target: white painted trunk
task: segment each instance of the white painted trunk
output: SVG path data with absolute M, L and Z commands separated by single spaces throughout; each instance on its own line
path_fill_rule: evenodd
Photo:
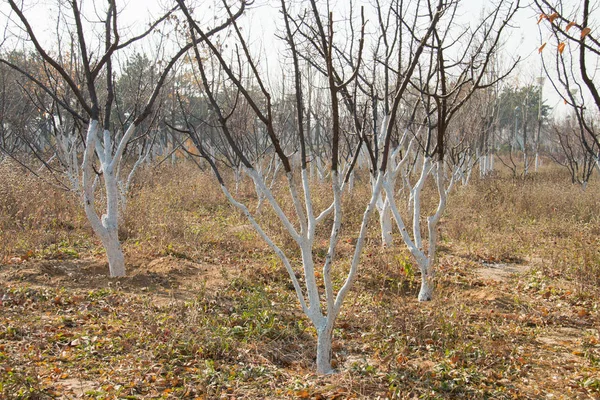
M 241 174 L 241 167 L 240 167 L 232 169 L 234 173 L 235 187 L 235 194 L 237 195 L 239 192 L 240 185 L 242 177 Z
M 428 301 L 432 300 L 432 296 L 433 292 L 431 283 L 430 282 L 431 277 L 430 277 L 428 272 L 422 270 L 427 268 L 423 268 L 421 271 L 421 287 L 418 296 L 418 301 L 422 302 L 424 301 Z
M 446 200 L 447 194 L 451 189 L 457 173 L 462 173 L 460 169 L 454 172 L 447 189 L 445 187 L 445 181 L 442 162 L 436 162 L 431 166 L 432 159 L 427 157 L 423 160 L 420 178 L 411 191 L 411 196 L 409 200 L 413 214 L 413 234 L 411 238 L 393 196 L 393 189 L 389 181 L 384 182 L 385 192 L 391 212 L 404 242 L 416 261 L 421 273 L 421 287 L 418 297 L 418 301 L 428 301 L 432 299 L 434 270 L 437 244 L 437 225 L 446 207 Z M 428 238 L 429 245 L 427 251 L 423 248 L 420 224 L 421 210 L 420 196 L 426 179 L 431 172 L 434 176 L 439 196 L 439 202 L 435 214 L 427 218 Z
M 303 241 L 300 245 L 301 254 L 307 293 L 309 302 L 308 311 L 308 316 L 314 323 L 322 317 L 320 299 L 318 288 L 315 275 L 315 267 L 312 254 L 312 245 L 307 241 Z
M 479 164 L 479 167 L 480 177 L 484 177 L 486 175 L 486 171 L 487 165 L 486 166 L 487 160 L 486 155 L 479 155 L 479 151 L 478 153 L 477 155 Z
M 94 231 L 100 238 L 106 253 L 109 265 L 109 272 L 111 277 L 121 277 L 126 275 L 124 257 L 118 237 L 118 205 L 119 191 L 117 185 L 117 181 L 111 169 L 107 168 L 103 173 L 107 203 L 107 212 L 99 219 L 94 206 L 93 196 L 85 195 L 85 211 L 88 218 Z M 84 179 L 84 185 L 88 184 L 87 179 Z M 93 193 L 93 186 L 91 190 Z
M 484 175 L 487 176 L 491 171 L 491 159 L 492 155 L 488 153 L 488 154 L 485 155 L 485 166 Z
M 490 154 L 486 154 L 482 156 L 482 163 L 480 169 L 480 177 L 484 177 L 488 175 L 490 171 Z
M 382 206 L 377 208 L 379 213 L 379 220 L 380 224 L 381 232 L 382 245 L 389 248 L 393 245 L 392 226 L 392 219 L 390 206 L 389 201 L 383 201 Z
M 270 205 L 276 215 L 298 246 L 301 254 L 305 288 L 303 289 L 289 259 L 284 253 L 269 237 L 254 218 L 246 206 L 235 199 L 224 184 L 220 186 L 230 202 L 244 213 L 257 232 L 274 251 L 283 263 L 290 277 L 302 309 L 317 330 L 317 345 L 316 366 L 318 374 L 329 374 L 334 372 L 331 365 L 333 328 L 342 305 L 356 277 L 361 254 L 365 240 L 370 216 L 375 207 L 376 200 L 381 190 L 383 179 L 381 173 L 373 186 L 372 197 L 364 213 L 360 231 L 351 264 L 346 279 L 335 296 L 331 272 L 342 223 L 342 194 L 347 187 L 341 182 L 337 171 L 331 171 L 333 203 L 316 217 L 310 193 L 309 172 L 304 168 L 301 174 L 304 197 L 303 205 L 291 172 L 287 174 L 287 180 L 300 230 L 299 232 L 281 208 L 269 187 L 265 185 L 264 177 L 254 169 L 249 168 L 245 171 L 253 180 L 256 186 L 256 190 L 265 196 L 266 203 Z M 313 256 L 313 248 L 317 225 L 325 220 L 333 211 L 334 215 L 328 249 L 322 271 L 325 303 L 317 282 L 316 267 Z
M 118 184 L 120 204 L 121 215 L 125 215 L 127 208 L 127 202 L 132 183 L 136 173 L 141 165 L 149 158 L 151 146 L 148 147 L 145 153 L 141 149 L 137 159 L 127 177 L 125 181 L 118 180 Z M 120 175 L 120 165 L 116 174 L 117 180 Z
M 463 175 L 462 185 L 465 186 L 467 186 L 470 180 L 471 175 L 473 167 L 474 166 L 470 164 L 467 166 L 467 170 L 465 175 Z
M 355 179 L 355 174 L 353 170 L 352 173 L 350 175 L 348 182 L 348 192 L 350 193 L 353 191 Z
M 118 181 L 115 172 L 120 164 L 125 147 L 135 130 L 135 126 L 131 125 L 123 136 L 113 155 L 110 132 L 104 130 L 102 143 L 98 139 L 98 121 L 92 120 L 88 128 L 82 166 L 83 174 L 83 192 L 85 213 L 94 231 L 102 241 L 109 263 L 110 277 L 116 277 L 125 276 L 126 271 L 122 249 L 118 237 L 119 193 Z M 96 185 L 100 181 L 93 168 L 94 155 L 99 159 L 107 203 L 105 214 L 100 218 L 97 212 L 95 202 L 95 193 Z
M 317 173 L 318 179 L 320 183 L 323 183 L 325 179 L 327 172 L 326 174 L 325 168 L 320 157 L 317 157 L 316 160 Z
M 78 136 L 71 136 L 65 133 L 61 126 L 58 130 L 56 138 L 56 154 L 61 161 L 65 166 L 66 170 L 65 172 L 70 183 L 72 191 L 80 192 L 80 176 L 77 146 Z
M 258 191 L 257 192 L 257 200 L 256 211 L 257 215 L 261 215 L 262 213 L 262 207 L 266 198 L 262 192 Z
M 331 374 L 335 372 L 331 365 L 332 355 L 333 323 L 328 323 L 323 327 L 317 329 L 317 348 L 316 365 L 318 374 Z
M 109 265 L 109 269 L 110 277 L 122 277 L 126 275 L 125 263 L 124 256 L 120 242 L 118 238 L 118 233 L 116 229 L 112 232 L 109 232 L 109 235 L 107 239 L 103 241 L 106 252 Z
M 106 237 L 103 241 L 109 263 L 110 276 L 113 277 L 125 276 L 125 272 L 124 257 L 118 237 L 119 194 L 118 181 L 111 166 L 104 171 L 105 192 L 107 199 L 107 207 L 106 214 L 104 214 L 101 221 L 103 226 L 106 230 Z

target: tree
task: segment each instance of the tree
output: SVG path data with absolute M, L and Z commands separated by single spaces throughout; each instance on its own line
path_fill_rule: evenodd
M 39 109 L 33 101 L 39 93 L 31 93 L 28 81 L 17 72 L 6 66 L 0 64 L 0 151 L 5 155 L 13 157 L 18 153 L 30 153 L 30 147 L 39 150 L 44 140 L 37 140 L 45 124 L 44 111 Z M 14 51 L 5 56 L 12 62 L 19 65 L 38 64 L 38 60 L 23 53 Z M 22 164 L 24 160 L 17 159 Z
M 550 128 L 555 142 L 555 149 L 548 152 L 549 156 L 558 164 L 568 169 L 571 176 L 571 182 L 579 184 L 584 189 L 585 189 L 596 164 L 596 156 L 599 150 L 594 142 L 588 143 L 592 151 L 588 151 L 582 138 L 586 136 L 581 134 L 579 125 L 576 118 L 569 114 L 563 121 L 553 123 Z
M 85 213 L 95 233 L 100 237 L 107 255 L 111 277 L 125 276 L 125 261 L 118 235 L 119 213 L 119 173 L 128 144 L 144 121 L 153 113 L 153 107 L 170 72 L 178 61 L 192 46 L 194 42 L 189 42 L 177 50 L 171 58 L 164 61 L 157 80 L 142 97 L 143 102 L 121 132 L 113 130 L 115 100 L 120 94 L 116 93 L 114 64 L 120 55 L 127 55 L 134 46 L 174 18 L 177 7 L 171 9 L 139 33 L 127 38 L 121 27 L 116 0 L 108 0 L 103 6 L 97 5 L 94 10 L 81 9 L 78 0 L 59 3 L 60 17 L 56 21 L 57 30 L 71 37 L 69 57 L 63 55 L 60 41 L 58 50 L 48 50 L 44 46 L 27 16 L 28 5 L 9 0 L 9 4 L 14 15 L 14 22 L 24 33 L 33 46 L 32 51 L 43 60 L 44 68 L 56 78 L 56 85 L 42 81 L 26 66 L 20 66 L 6 58 L 1 58 L 0 62 L 21 74 L 53 100 L 55 106 L 67 113 L 82 127 L 87 127 L 82 146 L 82 191 Z M 106 211 L 100 216 L 96 199 L 96 186 L 99 181 L 103 183 L 106 200 Z M 207 38 L 222 30 L 242 14 L 246 5 L 243 1 L 239 10 L 223 23 L 207 32 Z M 100 32 L 93 26 L 97 15 L 102 15 Z M 68 12 L 71 18 L 62 18 L 62 12 Z M 86 14 L 93 13 L 94 17 Z
M 563 98 L 565 103 L 574 111 L 582 143 L 598 164 L 600 160 L 597 150 L 600 146 L 600 140 L 594 126 L 595 121 L 600 110 L 600 92 L 597 80 L 593 78 L 600 58 L 600 42 L 597 37 L 597 32 L 592 24 L 596 23 L 598 16 L 598 7 L 589 0 L 583 0 L 579 2 L 572 2 L 541 0 L 534 0 L 534 5 L 540 13 L 538 21 L 542 34 L 547 33 L 550 37 L 540 45 L 540 50 L 543 68 L 545 73 L 553 87 Z M 547 43 L 552 43 L 553 50 L 546 50 Z
M 405 135 L 410 132 L 412 125 L 413 136 L 406 149 L 402 139 L 396 151 L 390 152 L 391 147 L 387 143 L 382 156 L 382 172 L 389 162 L 393 166 L 384 177 L 385 201 L 391 212 L 404 242 L 418 264 L 421 274 L 421 286 L 418 296 L 419 301 L 431 301 L 437 243 L 437 226 L 446 207 L 447 196 L 453 185 L 459 165 L 449 164 L 446 155 L 456 115 L 476 92 L 486 90 L 505 78 L 515 67 L 516 61 L 501 75 L 490 78 L 489 70 L 493 67 L 493 57 L 499 48 L 500 39 L 519 7 L 519 1 L 496 5 L 473 30 L 466 28 L 457 35 L 466 39 L 466 44 L 452 38 L 454 21 L 458 4 L 451 2 L 445 18 L 435 27 L 427 45 L 427 52 L 419 63 L 417 72 L 411 82 L 416 101 Z M 427 216 L 427 248 L 420 223 L 422 219 L 421 198 L 422 191 L 429 176 L 433 177 L 439 198 L 437 207 L 432 214 Z M 410 191 L 409 209 L 412 219 L 412 234 L 407 230 L 405 220 L 400 211 L 395 198 L 394 182 L 398 173 L 403 173 Z M 410 168 L 405 168 L 413 147 L 416 151 L 415 164 L 418 177 L 413 185 L 409 181 Z M 465 160 L 454 153 L 450 159 L 460 164 Z M 391 141 L 391 128 L 389 124 L 385 141 Z M 464 46 L 465 52 L 452 51 L 454 46 Z M 388 117 L 394 124 L 396 117 L 392 111 Z
M 294 129 L 290 133 L 288 124 L 278 124 L 273 94 L 237 23 L 233 22 L 233 29 L 229 46 L 235 49 L 231 60 L 227 57 L 223 46 L 208 38 L 184 0 L 177 1 L 186 16 L 192 36 L 203 40 L 202 46 L 195 46 L 196 62 L 204 94 L 219 122 L 220 141 L 227 144 L 254 183 L 265 196 L 271 208 L 294 242 L 301 256 L 301 265 L 296 265 L 293 258 L 277 245 L 246 205 L 233 196 L 222 174 L 221 154 L 214 154 L 213 139 L 187 123 L 186 127 L 203 158 L 210 164 L 223 192 L 232 204 L 244 213 L 255 229 L 281 260 L 293 284 L 300 306 L 317 330 L 317 348 L 316 365 L 318 373 L 332 373 L 331 359 L 333 328 L 343 303 L 356 277 L 370 216 L 381 188 L 387 166 L 372 166 L 379 171 L 375 188 L 364 212 L 353 255 L 340 286 L 335 284 L 332 274 L 342 222 L 342 196 L 347 192 L 349 176 L 357 161 L 361 145 L 365 143 L 364 115 L 352 100 L 358 72 L 364 58 L 365 22 L 363 12 L 359 29 L 351 30 L 356 34 L 338 34 L 331 9 L 325 12 L 313 0 L 297 11 L 284 0 L 280 2 L 285 26 L 283 36 L 291 57 L 291 73 L 293 77 L 295 110 Z M 234 120 L 237 108 L 246 103 L 268 139 L 271 150 L 281 162 L 293 210 L 292 215 L 287 214 L 256 168 L 256 161 L 250 158 Z M 329 119 L 328 133 L 317 136 L 329 157 L 330 171 L 328 178 L 333 202 L 321 211 L 315 210 L 309 177 L 310 128 L 307 135 L 308 114 L 318 113 L 319 120 Z M 441 0 L 434 5 L 429 3 L 432 12 L 417 20 L 427 25 L 420 38 L 413 36 L 411 40 L 414 52 L 398 76 L 392 112 L 396 110 L 408 86 L 408 82 L 434 28 L 445 9 L 445 2 Z M 324 78 L 322 93 L 326 109 L 308 109 L 305 97 L 307 91 L 302 76 L 307 64 L 319 70 Z M 329 244 L 321 272 L 317 270 L 314 247 L 317 239 L 317 227 L 326 223 L 330 215 Z M 292 162 L 282 143 L 292 140 L 300 155 L 299 164 Z M 220 87 L 236 90 L 233 102 L 224 102 Z M 347 44 L 344 57 L 337 57 L 340 42 Z M 386 143 L 381 149 L 386 155 L 392 143 L 383 136 Z M 352 127 L 350 132 L 343 130 L 341 126 Z M 353 143 L 357 146 L 353 150 L 348 147 Z M 344 121 L 353 121 L 345 126 Z
M 543 104 L 541 85 L 527 85 L 522 87 L 514 86 L 505 86 L 498 99 L 498 128 L 504 130 L 506 139 L 505 146 L 505 152 L 508 157 L 508 162 L 502 156 L 500 160 L 513 171 L 513 175 L 517 175 L 518 167 L 513 156 L 515 150 L 521 151 L 523 158 L 523 176 L 528 174 L 531 160 L 530 156 L 532 152 L 536 153 L 538 145 L 538 137 L 541 124 L 548 119 L 550 107 Z

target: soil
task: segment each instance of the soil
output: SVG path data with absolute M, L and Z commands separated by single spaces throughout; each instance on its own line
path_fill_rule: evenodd
M 457 291 L 450 299 L 456 303 L 454 307 L 470 307 L 469 317 L 487 327 L 499 326 L 503 329 L 514 329 L 514 338 L 506 337 L 507 331 L 500 333 L 496 352 L 499 359 L 508 360 L 515 365 L 517 378 L 504 383 L 520 398 L 596 398 L 598 392 L 584 387 L 588 382 L 596 384 L 591 378 L 597 370 L 595 358 L 600 352 L 600 336 L 597 311 L 590 310 L 589 303 L 581 303 L 572 292 L 556 286 L 547 288 L 530 286 L 537 267 L 534 263 L 493 263 L 480 261 L 448 268 L 439 272 L 454 277 L 447 287 Z M 129 254 L 127 258 L 128 277 L 112 279 L 107 276 L 108 268 L 104 258 L 99 256 L 68 260 L 14 260 L 10 265 L 0 265 L 0 281 L 8 286 L 47 287 L 85 290 L 117 288 L 127 292 L 151 295 L 153 303 L 159 307 L 190 300 L 201 291 L 216 293 L 230 285 L 232 279 L 246 273 L 249 266 L 217 259 L 191 260 L 171 255 L 154 257 Z M 359 365 L 375 365 L 381 371 L 388 371 L 393 363 L 398 363 L 403 371 L 414 371 L 415 377 L 438 375 L 439 362 L 428 357 L 427 353 L 409 354 L 390 360 L 379 360 L 369 346 L 368 341 L 357 339 L 364 347 L 359 351 L 352 351 L 351 342 L 336 346 L 341 370 L 350 372 Z M 255 349 L 249 348 L 257 362 L 277 366 L 290 380 L 299 379 L 294 370 L 305 371 L 311 367 L 310 362 L 296 363 L 299 358 L 311 359 L 303 353 L 312 351 L 310 343 L 283 343 L 273 341 Z M 61 379 L 55 387 L 57 391 L 83 397 L 85 393 L 98 388 L 97 384 L 83 377 Z M 423 306 L 410 300 L 405 306 L 429 312 L 435 309 L 435 301 Z M 349 323 L 340 323 L 340 328 L 350 336 L 354 325 L 360 323 L 349 319 Z M 328 387 L 334 387 L 332 382 L 357 378 L 350 374 L 330 378 Z M 308 380 L 310 387 L 318 388 L 324 378 L 311 376 Z M 451 356 L 451 363 L 461 364 L 460 356 Z M 453 256 L 448 255 L 441 263 L 449 266 Z M 433 341 L 427 338 L 423 347 L 425 351 Z M 502 377 L 494 384 L 502 386 Z M 360 338 L 361 326 L 355 336 Z M 496 374 L 491 367 L 488 374 Z
M 120 278 L 111 278 L 107 275 L 108 271 L 108 265 L 103 256 L 69 260 L 33 260 L 14 262 L 10 265 L 4 266 L 0 265 L 0 281 L 4 282 L 21 283 L 31 287 L 62 287 L 72 289 L 78 289 L 119 288 L 133 293 L 146 292 L 151 292 L 157 295 L 160 301 L 184 300 L 195 291 L 204 289 L 213 291 L 217 291 L 228 283 L 225 278 L 239 275 L 239 271 L 214 263 L 200 263 L 169 255 L 152 259 L 147 257 L 127 257 L 127 276 Z

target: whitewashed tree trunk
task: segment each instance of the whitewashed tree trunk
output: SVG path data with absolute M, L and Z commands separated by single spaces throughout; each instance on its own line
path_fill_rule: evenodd
M 271 159 L 267 166 L 266 171 L 257 171 L 263 178 L 265 185 L 267 181 L 270 180 L 269 189 L 272 190 L 277 181 L 282 164 L 274 155 Z M 257 200 L 256 213 L 260 215 L 262 211 L 263 204 L 266 199 L 266 195 L 254 181 L 255 191 L 257 195 Z
M 470 154 L 464 154 L 464 160 L 461 164 L 461 182 L 463 186 L 467 186 L 470 181 L 471 175 L 477 161 L 477 158 L 473 158 Z
M 432 167 L 432 161 L 430 157 L 425 157 L 421 166 L 421 176 L 411 191 L 411 198 L 413 217 L 412 237 L 410 236 L 393 196 L 393 188 L 387 180 L 383 183 L 383 187 L 390 202 L 391 211 L 404 242 L 416 261 L 421 274 L 421 286 L 418 297 L 418 301 L 428 301 L 432 299 L 433 288 L 432 281 L 434 274 L 434 267 L 437 244 L 437 225 L 446 207 L 446 198 L 453 185 L 455 174 L 453 174 L 447 189 L 444 186 L 444 176 L 442 162 L 436 162 Z M 423 247 L 420 223 L 421 209 L 421 194 L 425 181 L 430 174 L 433 173 L 439 196 L 439 202 L 435 214 L 427 218 L 428 238 L 428 248 L 426 252 Z
M 378 212 L 379 216 L 382 246 L 390 248 L 393 244 L 392 227 L 392 219 L 389 200 L 384 192 L 380 192 L 377 198 L 376 208 Z M 390 172 L 388 175 L 388 183 L 391 187 L 393 193 L 398 174 L 394 174 L 394 169 L 396 168 L 395 159 L 395 151 L 389 158 L 389 164 Z
M 408 139 L 408 133 L 406 130 L 399 145 L 390 155 L 388 159 L 388 172 L 385 177 L 387 184 L 390 188 L 392 193 L 394 193 L 398 177 L 404 172 L 403 178 L 408 180 L 408 173 L 404 170 L 407 162 L 413 149 L 414 140 L 408 141 L 408 145 L 405 144 Z M 390 201 L 386 191 L 381 191 L 377 199 L 376 207 L 379 215 L 379 221 L 380 225 L 382 246 L 390 248 L 393 244 L 393 225 Z M 379 137 L 379 145 L 381 148 L 384 144 L 383 141 L 387 122 L 389 117 L 384 115 L 382 122 L 382 130 Z M 397 160 L 402 150 L 405 150 L 404 157 L 398 162 Z M 372 181 L 372 186 L 376 183 Z
M 126 272 L 123 252 L 118 237 L 119 195 L 118 181 L 115 169 L 120 164 L 125 147 L 136 127 L 132 124 L 121 139 L 115 153 L 112 155 L 112 146 L 110 132 L 104 130 L 102 143 L 98 139 L 98 121 L 92 120 L 88 127 L 82 167 L 83 173 L 83 189 L 85 213 L 95 233 L 100 237 L 107 255 L 111 277 L 118 277 L 125 276 Z M 93 169 L 94 152 L 100 163 L 104 185 L 107 205 L 105 214 L 100 218 L 96 210 L 95 193 L 97 177 Z
M 333 325 L 334 327 L 333 321 L 326 321 L 323 326 L 317 328 L 317 350 L 316 361 L 317 373 L 322 374 L 331 374 L 334 370 L 331 365 L 332 355 Z
M 349 178 L 348 183 L 348 192 L 351 194 L 354 188 L 355 179 L 355 175 L 354 171 L 352 171 Z
M 480 156 L 479 161 L 480 177 L 483 178 L 490 174 L 490 159 L 491 155 L 488 153 L 484 153 L 484 154 Z
M 392 217 L 391 212 L 390 205 L 388 200 L 383 200 L 383 196 L 381 193 L 378 199 L 377 204 L 377 208 L 379 215 L 379 219 L 381 231 L 381 235 L 382 245 L 386 247 L 391 247 L 393 243 L 392 228 Z
M 322 162 L 321 157 L 316 157 L 315 161 L 315 165 L 317 169 L 317 173 L 318 179 L 320 183 L 323 183 L 327 175 L 327 170 L 326 172 L 325 167 Z
M 291 174 L 287 175 L 290 192 L 300 224 L 300 232 L 298 232 L 281 208 L 272 193 L 270 188 L 265 184 L 264 177 L 254 169 L 247 169 L 246 173 L 252 178 L 258 190 L 262 191 L 277 216 L 299 247 L 301 255 L 305 287 L 303 291 L 290 260 L 282 250 L 267 235 L 246 206 L 235 199 L 224 184 L 221 189 L 232 204 L 243 212 L 255 229 L 281 260 L 292 281 L 298 299 L 303 311 L 313 324 L 317 332 L 317 355 L 316 360 L 317 374 L 329 374 L 335 372 L 331 365 L 333 328 L 341 309 L 342 304 L 356 277 L 359 262 L 366 236 L 369 218 L 375 207 L 376 200 L 382 188 L 383 179 L 379 177 L 374 186 L 372 197 L 364 213 L 352 261 L 344 283 L 336 295 L 334 292 L 331 274 L 331 268 L 335 259 L 335 251 L 339 238 L 342 219 L 342 209 L 341 205 L 342 195 L 347 188 L 341 182 L 337 171 L 332 171 L 331 180 L 334 202 L 319 214 L 315 214 L 309 187 L 309 171 L 302 169 L 301 176 L 305 201 L 301 201 Z M 328 249 L 322 271 L 325 290 L 324 303 L 319 290 L 313 252 L 316 229 L 333 211 L 334 215 Z

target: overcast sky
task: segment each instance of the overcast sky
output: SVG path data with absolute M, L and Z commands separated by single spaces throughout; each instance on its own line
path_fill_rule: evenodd
M 538 13 L 526 5 L 517 15 L 512 24 L 514 28 L 506 39 L 505 51 L 507 59 L 513 56 L 520 56 L 522 61 L 515 73 L 510 78 L 510 83 L 527 84 L 533 84 L 540 75 L 540 57 L 538 53 L 540 38 L 537 22 Z M 280 15 L 278 11 L 279 0 L 256 0 L 255 4 L 246 19 L 246 26 L 250 33 L 264 38 L 263 50 L 265 54 L 276 51 L 279 45 L 268 44 L 275 32 L 277 26 L 281 26 Z M 151 19 L 149 15 L 159 15 L 161 11 L 169 1 L 161 0 L 129 0 L 124 7 L 120 18 L 134 29 L 140 25 L 145 26 Z M 56 10 L 55 0 L 43 0 L 31 1 L 27 0 L 25 4 L 32 4 L 27 8 L 27 13 L 37 30 L 45 32 L 43 37 L 50 42 L 55 35 L 48 19 L 49 10 Z M 490 7 L 491 2 L 487 0 L 461 0 L 459 20 L 461 24 L 478 22 L 484 7 Z M 560 111 L 563 100 L 555 93 L 547 82 L 544 88 L 544 96 L 548 105 Z M 2 27 L 6 26 L 6 16 L 10 11 L 8 4 L 3 0 L 0 5 Z M 348 0 L 339 0 L 334 9 L 343 13 L 350 3 Z M 89 6 L 94 2 L 87 0 L 83 3 Z M 353 3 L 360 6 L 360 0 Z M 526 0 L 522 4 L 528 4 Z M 366 0 L 362 3 L 368 4 Z

